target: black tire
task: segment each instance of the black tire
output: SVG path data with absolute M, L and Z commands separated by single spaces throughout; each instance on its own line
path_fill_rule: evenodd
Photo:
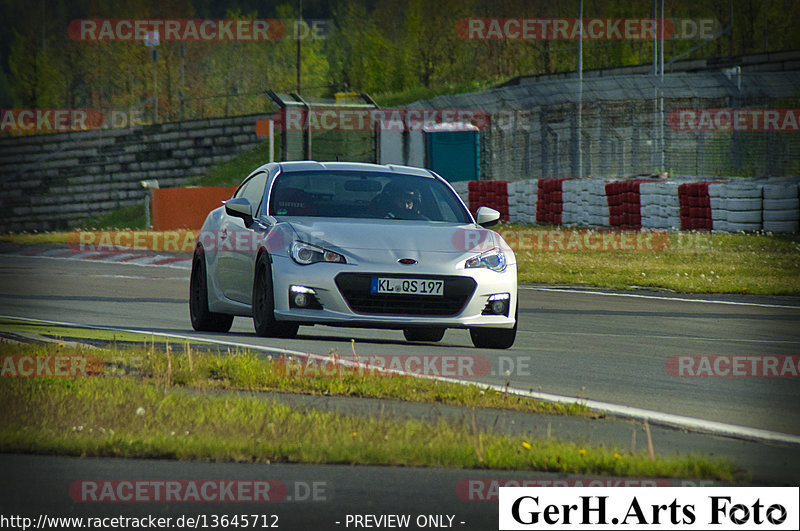
M 514 327 L 510 329 L 494 328 L 470 328 L 470 334 L 473 344 L 476 348 L 507 349 L 511 347 L 514 343 L 517 331 L 518 323 L 518 306 L 515 315 L 515 322 Z
M 256 334 L 263 337 L 294 338 L 297 334 L 300 325 L 293 323 L 276 321 L 274 315 L 274 298 L 271 269 L 266 257 L 262 255 L 257 261 L 253 285 L 252 304 L 252 311 L 254 327 Z
M 221 332 L 228 332 L 231 328 L 234 316 L 227 314 L 217 313 L 209 311 L 206 267 L 203 249 L 197 249 L 194 253 L 191 272 L 189 301 L 191 322 L 194 329 L 198 331 Z
M 402 331 L 406 340 L 410 342 L 437 342 L 441 340 L 445 332 L 445 327 L 415 327 L 413 328 L 407 328 Z

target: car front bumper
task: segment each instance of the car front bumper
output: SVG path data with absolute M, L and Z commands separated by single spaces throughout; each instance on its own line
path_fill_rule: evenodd
M 429 269 L 413 266 L 406 270 L 390 269 L 384 264 L 361 264 L 357 267 L 349 264 L 321 263 L 300 266 L 287 256 L 273 255 L 273 286 L 275 297 L 275 318 L 279 320 L 292 321 L 307 325 L 312 324 L 338 325 L 351 327 L 392 328 L 399 329 L 418 326 L 456 328 L 488 327 L 495 328 L 514 328 L 517 299 L 517 272 L 515 264 L 509 264 L 503 272 L 496 272 L 484 268 L 462 269 L 438 267 Z M 397 312 L 385 308 L 378 314 L 355 305 L 352 297 L 348 299 L 337 284 L 337 276 L 340 280 L 348 275 L 358 276 L 459 279 L 474 279 L 474 288 L 456 305 L 460 308 L 453 312 L 445 310 L 448 315 L 435 315 L 420 307 L 408 310 L 410 301 L 399 304 Z M 316 309 L 292 307 L 290 303 L 290 291 L 293 285 L 312 290 L 321 308 Z M 490 296 L 509 293 L 508 315 L 484 315 Z M 416 299 L 423 305 L 436 295 Z M 446 280 L 444 297 L 448 296 L 448 284 Z M 391 306 L 391 298 L 387 302 Z

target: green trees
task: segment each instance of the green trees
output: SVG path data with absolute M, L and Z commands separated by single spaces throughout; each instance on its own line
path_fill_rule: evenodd
M 121 111 L 138 108 L 151 115 L 152 102 L 145 104 L 157 87 L 160 122 L 176 120 L 186 118 L 252 113 L 270 109 L 264 91 L 288 92 L 296 90 L 296 39 L 297 0 L 271 5 L 245 0 L 111 0 L 100 2 L 58 0 L 22 3 L 11 0 L 0 0 L 0 17 L 13 21 L 12 31 L 0 36 L 0 99 L 7 108 L 90 108 Z M 344 88 L 376 94 L 422 89 L 437 90 L 474 81 L 506 79 L 516 76 L 576 69 L 576 40 L 469 40 L 460 29 L 469 20 L 484 17 L 523 19 L 573 19 L 578 17 L 578 1 L 542 0 L 304 0 L 304 19 L 324 19 L 327 32 L 320 38 L 312 38 L 306 28 L 302 43 L 302 96 L 329 96 Z M 691 0 L 665 0 L 665 15 L 670 18 L 717 19 L 719 30 L 731 23 L 731 4 L 734 31 L 699 48 L 686 58 L 733 55 L 800 48 L 800 33 L 793 30 L 800 22 L 800 10 L 794 9 L 792 0 L 724 0 L 702 3 Z M 158 60 L 154 66 L 150 51 L 141 40 L 86 42 L 72 39 L 66 30 L 72 19 L 278 19 L 286 30 L 281 39 L 266 42 L 196 41 L 186 42 L 162 41 L 157 48 Z M 648 40 L 586 40 L 583 47 L 584 70 L 651 62 L 653 43 Z M 649 18 L 653 16 L 653 0 L 584 0 L 584 17 Z M 667 41 L 664 52 L 666 61 L 700 43 L 702 39 Z

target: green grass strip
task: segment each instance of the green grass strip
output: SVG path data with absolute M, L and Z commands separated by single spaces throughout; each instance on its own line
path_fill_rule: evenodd
M 800 235 L 679 233 L 669 233 L 669 244 L 660 250 L 594 251 L 581 247 L 574 251 L 521 249 L 517 251 L 519 281 L 525 283 L 584 285 L 615 289 L 663 289 L 686 293 L 726 293 L 772 295 L 800 295 Z M 516 225 L 506 225 L 501 230 L 520 231 L 532 231 L 533 236 L 528 236 L 528 241 L 536 242 L 536 233 L 549 230 Z
M 86 350 L 78 346 L 66 346 L 62 343 L 17 345 L 9 344 L 0 345 L 0 354 L 24 356 L 51 355 L 73 356 L 89 354 L 105 361 L 105 372 L 109 375 L 130 375 L 164 387 L 176 386 L 210 391 L 229 390 L 385 399 L 548 414 L 595 417 L 599 415 L 580 404 L 559 404 L 498 392 L 480 384 L 464 385 L 419 378 L 382 373 L 370 369 L 354 370 L 338 365 L 331 357 L 331 364 L 323 371 L 321 367 L 312 372 L 298 359 L 273 358 L 258 352 L 226 348 L 210 344 L 164 341 L 153 343 L 146 338 L 141 347 L 108 341 L 110 348 Z
M 734 480 L 736 475 L 730 461 L 675 456 L 652 459 L 645 453 L 632 454 L 622 449 L 579 445 L 545 438 L 513 437 L 476 428 L 474 423 L 433 422 L 355 416 L 295 408 L 254 395 L 187 393 L 131 379 L 95 377 L 70 380 L 42 379 L 6 379 L 0 383 L 0 399 L 4 406 L 4 420 L 0 429 L 0 451 L 91 456 L 246 462 L 277 462 L 537 470 L 550 472 L 647 477 L 682 477 Z

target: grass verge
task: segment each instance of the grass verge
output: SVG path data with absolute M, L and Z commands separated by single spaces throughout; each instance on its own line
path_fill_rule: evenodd
M 22 245 L 51 244 L 67 244 L 68 232 L 37 232 L 29 233 L 26 232 L 22 233 L 6 233 L 0 234 L 0 242 Z
M 246 176 L 258 167 L 269 162 L 269 141 L 265 140 L 253 148 L 238 154 L 227 161 L 214 166 L 203 176 L 190 180 L 186 185 L 195 186 L 238 186 Z M 276 151 L 280 145 L 280 133 L 276 131 L 275 145 Z
M 111 229 L 115 228 L 134 229 L 142 229 L 146 228 L 145 202 L 141 201 L 129 206 L 121 207 L 102 215 L 90 217 L 81 222 L 81 228 L 98 229 Z
M 567 236 L 562 244 L 540 250 L 531 250 L 531 246 L 516 249 L 520 282 L 529 283 L 584 285 L 623 290 L 648 288 L 690 293 L 726 293 L 772 295 L 800 295 L 800 234 L 782 235 L 760 233 L 744 234 L 694 233 L 668 233 L 668 242 L 662 250 L 623 250 L 592 251 L 580 244 L 569 251 Z M 520 231 L 532 233 L 522 241 L 535 242 L 539 233 L 556 230 L 509 224 L 497 229 L 502 233 Z M 630 236 L 635 239 L 641 233 L 633 232 Z M 581 230 L 582 235 L 592 231 Z M 511 238 L 519 239 L 518 233 Z M 602 231 L 594 231 L 598 236 Z
M 90 378 L 58 379 L 4 378 L 0 387 L 0 399 L 4 406 L 4 421 L 0 427 L 0 451 L 114 457 L 163 458 L 247 462 L 285 462 L 535 470 L 551 472 L 646 477 L 685 477 L 736 481 L 738 473 L 730 462 L 722 459 L 709 460 L 693 456 L 659 457 L 601 446 L 584 446 L 548 438 L 514 437 L 491 431 L 472 422 L 425 421 L 367 417 L 295 408 L 252 394 L 185 393 L 151 378 L 111 377 L 101 376 Z M 39 347 L 38 355 L 52 353 L 53 346 Z
M 298 359 L 270 357 L 258 352 L 227 348 L 221 351 L 219 346 L 200 342 L 174 342 L 152 336 L 98 330 L 72 329 L 47 325 L 0 322 L 0 329 L 13 333 L 23 332 L 64 340 L 90 340 L 92 345 L 106 345 L 105 349 L 91 349 L 91 355 L 106 361 L 106 369 L 113 375 L 134 375 L 167 387 L 185 387 L 208 391 L 227 390 L 286 393 L 385 399 L 453 405 L 475 408 L 491 408 L 536 413 L 593 417 L 598 415 L 580 404 L 566 405 L 547 402 L 501 393 L 477 384 L 468 386 L 435 381 L 431 379 L 404 377 L 378 371 L 366 366 L 370 358 L 364 356 L 361 368 L 348 367 L 332 357 L 325 363 L 309 365 Z M 49 346 L 3 345 L 0 352 L 5 355 L 46 355 L 55 352 L 75 352 L 70 348 L 65 349 L 56 342 Z

